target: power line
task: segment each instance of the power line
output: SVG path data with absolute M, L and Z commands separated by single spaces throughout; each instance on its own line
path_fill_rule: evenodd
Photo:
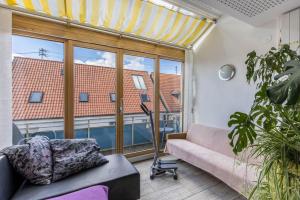
M 18 53 L 18 52 L 15 54 L 36 54 L 40 52 L 28 52 Z
M 40 48 L 38 52 L 17 52 L 16 54 L 24 55 L 25 54 L 37 54 L 42 58 L 40 59 L 44 59 L 44 57 L 48 57 L 50 52 L 46 49 L 42 48 Z M 54 52 L 52 53 L 56 54 L 58 53 Z

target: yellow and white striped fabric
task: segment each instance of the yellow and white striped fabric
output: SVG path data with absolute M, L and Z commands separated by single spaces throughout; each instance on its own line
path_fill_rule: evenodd
M 193 44 L 213 23 L 205 18 L 200 19 L 177 12 L 144 0 L 0 0 L 0 4 L 3 4 L 7 6 L 18 7 L 34 12 L 43 13 L 55 17 L 67 19 L 72 21 L 121 32 L 168 43 L 183 47 L 187 47 Z

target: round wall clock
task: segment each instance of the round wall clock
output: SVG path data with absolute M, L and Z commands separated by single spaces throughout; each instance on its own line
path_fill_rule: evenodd
M 218 72 L 219 76 L 220 79 L 223 80 L 227 81 L 231 80 L 234 76 L 236 71 L 234 66 L 229 64 L 225 64 L 227 65 L 224 65 L 220 68 Z

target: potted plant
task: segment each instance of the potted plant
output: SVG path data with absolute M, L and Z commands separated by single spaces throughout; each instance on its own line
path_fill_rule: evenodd
M 239 154 L 247 148 L 251 148 L 251 157 L 256 158 L 263 158 L 259 168 L 260 174 L 256 185 L 249 195 L 249 199 L 270 199 L 274 200 L 287 199 L 300 199 L 300 56 L 287 45 L 284 45 L 277 49 L 273 47 L 265 54 L 260 56 L 254 51 L 249 53 L 246 60 L 247 70 L 246 78 L 249 84 L 253 82 L 257 88 L 254 101 L 249 113 L 236 112 L 231 115 L 228 124 L 233 129 L 228 135 L 235 154 Z

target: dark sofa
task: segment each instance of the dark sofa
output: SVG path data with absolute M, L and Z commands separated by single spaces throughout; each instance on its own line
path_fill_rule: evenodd
M 27 182 L 15 172 L 4 155 L 0 155 L 0 200 L 34 200 L 45 199 L 80 190 L 84 188 L 96 185 L 104 185 L 109 187 L 109 200 L 135 200 L 140 198 L 140 177 L 139 173 L 136 169 L 123 155 L 115 154 L 116 155 L 105 156 L 110 162 L 102 166 L 83 171 L 60 181 L 47 185 L 41 186 L 37 185 L 33 185 Z

